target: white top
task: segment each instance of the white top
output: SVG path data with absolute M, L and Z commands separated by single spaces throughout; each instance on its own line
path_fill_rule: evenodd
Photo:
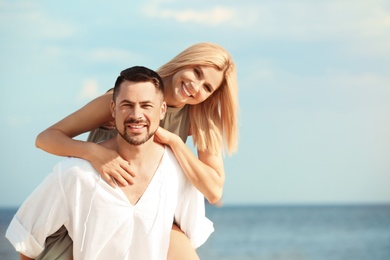
M 74 243 L 73 248 L 74 259 L 166 259 L 172 223 L 175 221 L 186 234 L 194 248 L 198 247 L 203 244 L 214 230 L 212 222 L 205 217 L 204 197 L 186 178 L 171 150 L 167 146 L 161 163 L 149 185 L 136 205 L 132 205 L 119 187 L 115 189 L 105 182 L 87 161 L 75 158 L 69 158 L 62 161 L 55 166 L 53 171 L 36 189 L 22 205 L 10 223 L 6 235 L 17 251 L 31 258 L 37 257 L 43 250 L 46 237 L 58 230 L 62 225 L 66 227 Z

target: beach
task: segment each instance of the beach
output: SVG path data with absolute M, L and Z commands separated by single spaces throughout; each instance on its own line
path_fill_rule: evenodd
M 215 231 L 206 242 L 206 243 L 197 250 L 201 259 L 222 260 L 386 260 L 390 259 L 390 205 L 339 205 L 337 206 L 225 206 L 221 207 L 207 206 L 207 215 L 214 223 Z M 18 260 L 18 256 L 11 245 L 4 237 L 5 231 L 16 209 L 4 209 L 0 209 L 0 259 L 9 260 Z

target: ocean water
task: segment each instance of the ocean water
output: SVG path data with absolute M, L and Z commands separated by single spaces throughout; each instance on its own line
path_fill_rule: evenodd
M 219 208 L 211 206 L 207 206 L 207 215 L 214 223 L 215 231 L 202 247 L 198 250 L 199 258 L 209 260 L 302 260 L 390 260 L 390 205 L 380 205 L 358 206 L 353 206 L 226 206 Z M 18 260 L 18 256 L 11 245 L 4 237 L 5 231 L 16 209 L 0 209 L 0 260 Z

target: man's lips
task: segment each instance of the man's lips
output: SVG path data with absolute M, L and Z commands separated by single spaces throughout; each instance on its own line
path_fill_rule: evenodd
M 133 128 L 137 128 L 137 129 L 141 128 L 145 126 L 145 124 L 135 124 L 137 125 L 133 124 L 127 124 L 128 127 Z
M 143 127 L 147 127 L 148 125 L 148 123 L 143 121 L 139 121 L 131 120 L 132 121 L 128 120 L 130 121 L 125 122 L 126 127 L 128 127 L 132 129 L 142 129 Z

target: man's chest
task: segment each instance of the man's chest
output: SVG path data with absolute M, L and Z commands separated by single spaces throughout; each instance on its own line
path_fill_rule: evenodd
M 151 185 L 150 189 L 155 189 L 153 184 L 152 178 L 139 178 L 133 183 L 135 184 L 125 186 L 120 188 L 123 192 L 127 199 L 131 205 L 136 205 Z M 147 193 L 155 193 L 153 190 L 149 192 Z

